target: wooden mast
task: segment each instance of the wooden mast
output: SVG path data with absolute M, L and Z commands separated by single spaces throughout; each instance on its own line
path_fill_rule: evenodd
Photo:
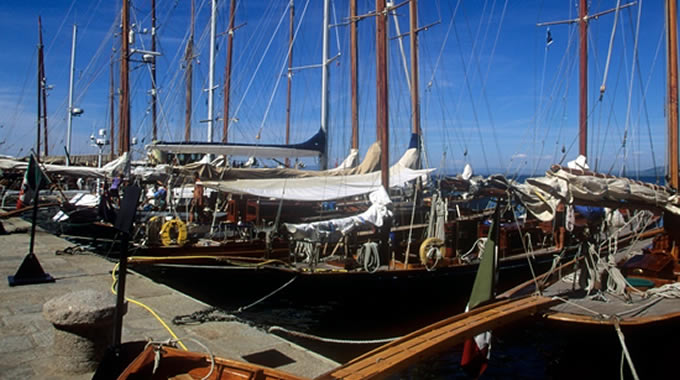
M 157 141 L 157 93 L 156 70 L 156 58 L 157 57 L 153 56 L 151 63 L 152 91 L 151 89 L 152 127 L 152 141 Z M 156 0 L 151 0 L 151 51 L 156 52 Z
M 194 0 L 191 0 L 191 7 L 190 34 L 185 53 L 185 81 L 186 85 L 185 100 L 185 141 L 191 141 L 191 126 L 192 104 L 192 72 L 193 54 L 194 32 Z
M 234 27 L 236 4 L 235 0 L 231 0 L 230 5 L 230 16 L 227 34 L 227 54 L 225 72 L 224 101 L 223 130 L 222 142 L 228 142 L 228 128 L 230 119 L 229 116 L 230 88 L 231 80 L 232 64 L 233 42 Z
M 287 89 L 286 118 L 285 140 L 285 144 L 288 145 L 290 140 L 290 122 L 291 100 L 292 78 L 293 48 L 294 28 L 294 0 L 290 0 L 289 23 L 289 34 L 288 57 Z M 285 166 L 288 167 L 291 165 L 288 157 L 285 157 Z
M 411 100 L 412 122 L 412 133 L 420 136 L 420 118 L 419 85 L 418 56 L 418 15 L 417 13 L 418 9 L 417 0 L 411 0 L 409 7 L 410 35 L 410 52 L 411 74 Z
M 208 122 L 207 140 L 209 143 L 213 142 L 214 114 L 214 91 L 216 88 L 214 83 L 215 49 L 216 28 L 217 0 L 211 0 L 210 32 L 209 53 L 209 64 L 208 83 L 208 87 L 206 90 L 208 93 L 208 113 L 207 124 Z
M 358 119 L 358 55 L 357 32 L 357 25 L 358 21 L 357 16 L 357 0 L 350 0 L 350 53 L 351 75 L 351 115 L 352 133 L 351 148 L 358 150 L 359 146 Z
M 587 58 L 587 39 L 588 15 L 587 0 L 581 0 L 579 8 L 579 26 L 580 44 L 579 87 L 580 106 L 579 109 L 579 154 L 587 157 L 587 112 L 588 102 L 587 98 L 588 94 L 587 90 L 588 86 L 587 81 L 588 77 Z
M 129 0 L 122 0 L 121 23 L 122 23 L 121 40 L 122 47 L 121 50 L 120 75 L 120 91 L 119 114 L 119 155 L 130 151 L 130 142 L 129 125 L 130 121 L 129 104 L 129 78 L 128 71 L 129 49 Z
M 677 46 L 678 42 L 677 35 L 677 0 L 666 0 L 667 47 L 668 55 L 667 63 L 668 67 L 667 77 L 668 87 L 667 91 L 668 113 L 667 121 L 668 133 L 669 175 L 669 183 L 672 188 L 678 190 L 679 186 L 678 169 L 679 171 L 678 160 L 678 55 Z
M 110 159 L 113 159 L 114 155 L 114 150 L 115 142 L 114 144 L 115 128 L 115 122 L 114 91 L 114 58 L 113 53 L 110 60 L 110 73 L 109 80 L 110 78 L 109 97 L 110 119 Z
M 389 189 L 389 142 L 388 119 L 388 98 L 387 75 L 387 60 L 386 27 L 387 13 L 385 7 L 385 0 L 376 0 L 376 98 L 376 120 L 377 134 L 381 144 L 381 174 L 382 184 L 386 191 Z
M 41 22 L 41 18 L 39 15 L 38 20 L 39 37 L 37 68 L 37 120 L 36 141 L 36 145 L 35 150 L 36 158 L 40 159 L 41 131 L 41 125 L 42 103 L 41 99 L 42 83 L 42 74 L 41 65 L 43 57 L 42 29 Z

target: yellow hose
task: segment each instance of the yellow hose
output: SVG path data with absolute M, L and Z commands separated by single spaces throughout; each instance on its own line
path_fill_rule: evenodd
M 172 330 L 160 317 L 156 312 L 154 312 L 151 308 L 144 304 L 131 298 L 125 297 L 125 301 L 126 300 L 143 308 L 153 315 L 169 333 L 178 343 L 183 350 L 188 351 L 187 347 L 183 344 L 181 340 Z M 117 294 L 115 287 L 117 280 L 115 273 L 118 268 L 119 264 L 117 263 L 114 267 L 112 274 L 112 283 L 111 290 L 114 295 L 118 295 Z
M 277 263 L 289 266 L 286 262 L 278 259 L 270 259 L 256 263 L 248 263 L 239 261 L 235 261 L 232 259 L 227 257 L 203 255 L 197 255 L 195 256 L 132 256 L 127 259 L 131 262 L 135 262 L 139 263 L 148 262 L 152 262 L 168 260 L 184 260 L 207 259 L 213 259 L 217 261 L 228 261 L 235 265 L 247 267 L 257 267 Z

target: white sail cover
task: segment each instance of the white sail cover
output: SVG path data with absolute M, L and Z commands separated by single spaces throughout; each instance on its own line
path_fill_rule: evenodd
M 221 155 L 265 157 L 271 158 L 278 157 L 286 157 L 290 158 L 299 157 L 319 157 L 325 150 L 326 139 L 325 132 L 320 130 L 313 137 L 301 143 L 284 145 L 276 144 L 257 144 L 235 143 L 188 142 L 168 142 L 158 141 L 148 145 L 146 149 L 176 153 L 195 153 L 217 155 Z
M 558 167 L 553 167 L 545 177 L 528 178 L 524 184 L 514 186 L 514 190 L 528 210 L 539 219 L 545 221 L 553 220 L 557 204 L 561 202 L 568 204 L 594 204 L 609 207 L 643 208 L 669 211 L 680 216 L 680 198 L 669 189 L 661 186 L 641 182 L 622 177 L 607 176 L 582 170 Z
M 377 227 L 382 227 L 384 218 L 392 215 L 387 206 L 392 202 L 384 188 L 381 187 L 368 196 L 372 204 L 367 211 L 360 214 L 348 217 L 310 223 L 293 224 L 289 223 L 284 223 L 283 225 L 295 240 L 301 240 L 326 241 L 335 242 L 355 228 L 368 223 Z
M 342 163 L 335 168 L 331 169 L 329 169 L 329 171 L 334 172 L 353 168 L 357 165 L 358 157 L 359 157 L 359 153 L 358 149 L 351 149 L 349 155 L 344 159 Z
M 105 178 L 113 176 L 124 171 L 129 162 L 129 156 L 127 152 L 116 159 L 108 163 L 101 168 L 88 167 L 82 166 L 71 166 L 46 164 L 40 166 L 49 174 L 58 174 L 76 177 L 84 177 Z M 3 159 L 0 159 L 0 169 L 7 169 L 26 170 L 28 163 L 23 161 Z
M 248 194 L 268 198 L 305 201 L 324 201 L 360 195 L 373 192 L 381 188 L 381 171 L 364 174 L 337 176 L 327 176 L 296 178 L 258 179 L 249 179 L 229 181 L 209 181 L 201 182 L 204 186 L 225 192 Z M 414 161 L 414 156 L 418 152 L 413 148 L 407 151 L 398 163 L 391 167 L 389 173 L 389 187 L 401 186 L 410 181 L 420 177 L 426 180 L 428 175 L 435 169 L 414 170 L 410 168 Z

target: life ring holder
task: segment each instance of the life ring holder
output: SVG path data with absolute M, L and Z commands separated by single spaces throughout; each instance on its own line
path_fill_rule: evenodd
M 165 222 L 161 228 L 160 233 L 161 242 L 163 246 L 167 246 L 176 245 L 182 246 L 186 243 L 187 239 L 187 229 L 186 225 L 181 219 L 176 218 Z
M 444 242 L 442 239 L 435 237 L 431 237 L 424 240 L 421 244 L 419 250 L 419 255 L 422 266 L 423 264 L 429 270 L 434 269 L 442 257 L 441 249 L 444 247 Z M 430 266 L 429 262 L 433 261 L 434 259 L 434 264 Z

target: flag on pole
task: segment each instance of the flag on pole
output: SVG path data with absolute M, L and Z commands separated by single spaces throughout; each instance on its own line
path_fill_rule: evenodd
M 550 46 L 553 42 L 553 39 L 551 35 L 550 29 L 548 27 L 547 31 L 546 40 L 546 47 Z
M 29 161 L 22 183 L 18 200 L 16 206 L 17 209 L 24 207 L 30 204 L 33 192 L 45 187 L 51 183 L 51 182 L 45 173 L 40 168 L 33 154 L 31 154 Z
M 498 222 L 499 206 L 497 206 L 496 212 L 492 223 L 489 230 L 488 237 L 483 250 L 481 260 L 468 304 L 466 308 L 466 312 L 495 298 L 495 284 L 497 253 L 497 243 L 496 245 Z M 472 338 L 467 339 L 464 344 L 461 360 L 461 367 L 470 375 L 476 378 L 480 376 L 484 372 L 487 367 L 490 354 L 490 346 L 491 332 L 487 331 Z

